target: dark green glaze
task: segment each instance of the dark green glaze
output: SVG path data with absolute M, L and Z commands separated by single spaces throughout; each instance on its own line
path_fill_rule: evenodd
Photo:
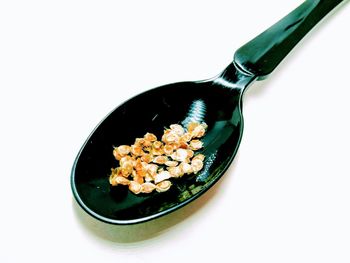
M 303 3 L 293 11 L 262 33 L 237 50 L 234 55 L 234 59 L 235 63 L 248 72 L 257 76 L 263 78 L 270 74 L 287 55 L 304 36 L 327 14 L 343 0 L 308 0 Z
M 225 172 L 234 158 L 241 140 L 243 128 L 243 122 L 241 110 L 242 98 L 245 89 L 257 79 L 270 73 L 304 35 L 328 12 L 340 1 L 307 1 L 296 10 L 259 36 L 238 50 L 235 54 L 234 62 L 227 67 L 218 77 L 208 81 L 175 83 L 150 90 L 127 101 L 110 113 L 96 128 L 91 134 L 82 147 L 74 163 L 71 176 L 71 185 L 74 196 L 81 207 L 91 215 L 105 222 L 115 224 L 132 224 L 146 221 L 168 213 L 185 205 L 201 195 L 213 185 Z M 181 123 L 185 125 L 190 121 L 205 121 L 209 126 L 204 140 L 203 152 L 206 156 L 204 168 L 199 174 L 185 177 L 174 181 L 173 185 L 168 192 L 134 195 L 125 186 L 111 187 L 108 180 L 111 168 L 119 165 L 112 155 L 113 147 L 123 144 L 132 144 L 136 137 L 141 137 L 147 132 L 152 132 L 159 136 L 162 134 L 164 127 L 174 123 Z

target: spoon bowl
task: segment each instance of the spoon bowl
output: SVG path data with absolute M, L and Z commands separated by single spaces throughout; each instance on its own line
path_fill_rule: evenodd
M 163 215 L 179 208 L 201 195 L 215 183 L 227 169 L 234 158 L 240 142 L 243 129 L 243 121 L 241 111 L 243 90 L 252 82 L 253 78 L 240 72 L 232 63 L 222 74 L 211 80 L 195 82 L 183 82 L 162 86 L 142 93 L 125 102 L 114 110 L 99 124 L 86 141 L 77 157 L 72 170 L 72 187 L 74 196 L 82 208 L 91 215 L 107 223 L 122 224 L 129 224 L 143 222 Z M 199 174 L 186 176 L 176 180 L 173 185 L 167 192 L 135 195 L 123 186 L 111 187 L 108 180 L 111 168 L 118 165 L 112 153 L 114 146 L 125 144 L 131 145 L 137 137 L 142 137 L 147 132 L 152 132 L 159 136 L 163 133 L 164 127 L 174 123 L 186 124 L 194 121 L 208 123 L 208 129 L 203 141 L 204 145 L 202 153 L 206 156 L 205 166 Z

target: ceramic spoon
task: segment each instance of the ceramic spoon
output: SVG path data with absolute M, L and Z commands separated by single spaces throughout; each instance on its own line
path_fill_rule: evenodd
M 264 78 L 271 73 L 301 39 L 328 13 L 342 1 L 338 0 L 307 0 L 288 15 L 258 36 L 240 48 L 235 52 L 233 62 L 221 74 L 210 80 L 194 82 L 182 82 L 163 86 L 145 92 L 130 99 L 112 111 L 95 129 L 88 138 L 80 150 L 72 168 L 71 181 L 72 191 L 79 205 L 89 214 L 98 219 L 108 223 L 117 224 L 132 224 L 142 222 L 159 217 L 186 205 L 201 195 L 217 182 L 231 164 L 240 143 L 243 129 L 242 108 L 242 96 L 246 88 L 255 81 Z M 111 187 L 108 180 L 110 169 L 118 164 L 112 154 L 113 146 L 125 144 L 131 145 L 137 137 L 142 137 L 145 132 L 152 132 L 159 136 L 163 133 L 163 129 L 173 123 L 181 123 L 185 125 L 190 121 L 206 122 L 209 128 L 203 140 L 204 144 L 203 153 L 206 157 L 204 167 L 198 175 L 186 176 L 173 182 L 173 186 L 167 192 L 135 195 L 129 191 L 127 187 Z

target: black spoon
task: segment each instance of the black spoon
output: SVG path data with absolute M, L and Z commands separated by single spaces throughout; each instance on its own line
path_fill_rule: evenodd
M 243 122 L 241 110 L 243 93 L 250 84 L 269 75 L 294 47 L 320 20 L 342 1 L 338 0 L 308 0 L 264 32 L 237 50 L 234 56 L 234 61 L 218 76 L 210 80 L 195 82 L 184 82 L 166 85 L 145 92 L 125 102 L 108 115 L 93 131 L 82 147 L 73 165 L 71 177 L 71 184 L 73 193 L 80 206 L 88 213 L 98 219 L 108 223 L 117 224 L 131 224 L 143 222 L 164 215 L 185 205 L 197 198 L 217 182 L 227 169 L 235 156 L 241 139 L 243 128 Z M 112 154 L 113 146 L 133 143 L 136 137 L 142 137 L 145 132 L 152 132 L 158 135 L 162 134 L 164 127 L 174 123 L 181 123 L 185 125 L 191 121 L 205 121 L 208 125 L 208 130 L 204 140 L 204 153 L 206 157 L 204 168 L 199 174 L 177 180 L 169 191 L 162 193 L 154 193 L 146 195 L 134 195 L 125 187 L 110 187 L 108 179 L 111 167 L 115 167 L 117 164 Z

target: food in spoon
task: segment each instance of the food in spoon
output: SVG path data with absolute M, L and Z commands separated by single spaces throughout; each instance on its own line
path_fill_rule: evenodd
M 186 130 L 182 125 L 176 124 L 170 125 L 168 129 L 165 129 L 160 141 L 158 141 L 157 136 L 152 133 L 146 133 L 143 138 L 136 138 L 135 142 L 132 146 L 126 145 L 121 145 L 114 148 L 113 153 L 116 160 L 119 161 L 119 167 L 111 169 L 111 174 L 109 178 L 109 183 L 113 186 L 121 185 L 128 186 L 130 191 L 135 194 L 143 193 L 147 194 L 154 191 L 163 192 L 169 190 L 172 184 L 171 178 L 180 178 L 185 175 L 196 174 L 203 168 L 203 164 L 205 157 L 203 154 L 195 154 L 195 152 L 203 148 L 203 142 L 198 138 L 202 138 L 205 134 L 207 127 L 205 123 L 192 122 L 188 124 Z

